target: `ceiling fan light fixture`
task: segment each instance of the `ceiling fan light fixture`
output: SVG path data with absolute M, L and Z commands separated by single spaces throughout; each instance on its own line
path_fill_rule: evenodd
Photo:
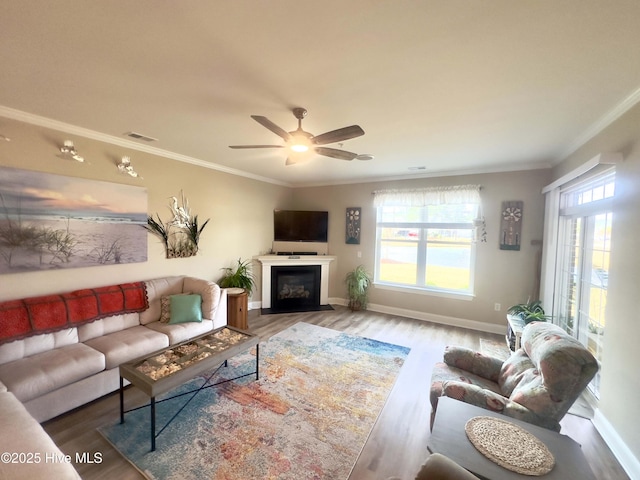
M 309 136 L 306 132 L 298 131 L 300 132 L 293 132 L 291 135 L 291 140 L 289 146 L 290 149 L 294 152 L 300 153 L 307 152 L 311 146 Z
M 289 148 L 295 152 L 302 153 L 308 151 L 309 147 L 306 145 L 298 143 L 294 144 Z

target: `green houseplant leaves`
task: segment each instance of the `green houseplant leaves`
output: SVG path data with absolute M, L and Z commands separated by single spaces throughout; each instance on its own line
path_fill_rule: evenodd
M 235 267 L 226 267 L 222 269 L 225 273 L 218 283 L 221 288 L 243 288 L 250 297 L 255 286 L 255 282 L 253 274 L 251 270 L 251 261 L 249 260 L 243 261 L 239 258 Z
M 507 310 L 507 313 L 521 317 L 524 321 L 527 324 L 533 321 L 546 321 L 552 317 L 545 314 L 544 309 L 540 300 L 538 300 L 533 302 L 518 304 L 511 307 Z
M 345 280 L 347 287 L 349 302 L 348 306 L 352 310 L 365 310 L 368 303 L 368 289 L 371 284 L 371 277 L 363 265 L 360 265 L 346 275 Z

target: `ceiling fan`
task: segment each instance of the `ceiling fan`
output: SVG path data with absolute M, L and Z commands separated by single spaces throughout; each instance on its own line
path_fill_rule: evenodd
M 293 108 L 293 113 L 298 122 L 297 130 L 287 132 L 263 116 L 251 115 L 253 119 L 269 130 L 282 138 L 287 143 L 283 145 L 233 145 L 228 147 L 234 149 L 275 148 L 288 148 L 292 153 L 287 159 L 286 164 L 290 165 L 298 162 L 305 153 L 311 151 L 323 156 L 350 161 L 355 159 L 364 160 L 369 160 L 374 157 L 370 155 L 361 155 L 340 149 L 325 147 L 323 145 L 340 142 L 364 135 L 363 129 L 358 124 L 331 131 L 315 136 L 301 128 L 302 119 L 307 115 L 307 110 L 303 108 Z

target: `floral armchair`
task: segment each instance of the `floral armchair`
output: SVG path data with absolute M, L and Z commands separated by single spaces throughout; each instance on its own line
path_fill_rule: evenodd
M 463 347 L 448 346 L 445 350 L 443 363 L 436 363 L 432 376 L 430 395 L 432 408 L 431 427 L 433 423 L 439 397 L 446 396 L 556 431 L 560 430 L 559 422 L 598 371 L 598 363 L 591 353 L 579 342 L 556 325 L 542 322 L 531 322 L 525 328 L 522 335 L 522 348 L 513 353 L 506 362 Z

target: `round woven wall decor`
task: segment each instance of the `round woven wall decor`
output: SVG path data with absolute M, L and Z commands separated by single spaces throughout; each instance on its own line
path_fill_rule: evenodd
M 470 419 L 465 426 L 467 436 L 476 449 L 483 455 L 497 464 L 516 473 L 533 476 L 540 476 L 549 473 L 555 465 L 555 460 L 552 454 L 548 449 L 537 437 L 511 422 L 492 417 L 478 416 Z

